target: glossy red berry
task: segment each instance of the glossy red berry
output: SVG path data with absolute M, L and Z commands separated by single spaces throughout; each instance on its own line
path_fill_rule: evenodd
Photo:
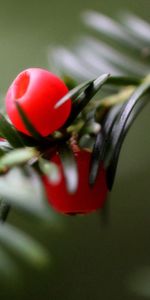
M 60 128 L 64 124 L 68 117 L 70 113 L 71 109 L 71 101 L 70 99 L 63 104 L 57 108 L 55 108 L 56 103 L 68 92 L 68 89 L 62 80 L 55 75 L 46 70 L 38 68 L 30 68 L 20 73 L 13 82 L 9 88 L 6 97 L 6 110 L 9 117 L 16 129 L 26 134 L 30 135 L 21 119 L 16 106 L 15 102 L 18 101 L 18 102 L 28 118 L 36 129 L 42 136 L 46 136 L 52 133 Z
M 92 212 L 102 207 L 106 199 L 107 194 L 108 190 L 106 182 L 106 176 L 104 167 L 102 166 L 100 170 L 96 181 L 93 187 L 90 186 L 88 181 L 89 173 L 89 168 L 91 153 L 85 150 L 81 150 L 76 153 L 75 157 L 77 164 L 78 171 L 79 177 L 78 189 L 74 194 L 70 194 L 67 190 L 61 162 L 58 154 L 55 154 L 51 161 L 56 163 L 60 171 L 60 178 L 59 182 L 55 183 L 51 182 L 49 178 L 46 176 L 43 177 L 43 181 L 46 191 L 49 203 L 59 212 L 63 213 L 72 214 L 78 213 L 79 214 L 84 214 Z

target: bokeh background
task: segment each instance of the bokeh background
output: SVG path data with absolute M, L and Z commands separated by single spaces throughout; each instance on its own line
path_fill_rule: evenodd
M 149 136 L 150 126 L 150 104 L 142 112 L 131 129 L 125 141 L 121 154 L 115 184 L 109 200 L 109 221 L 106 227 L 102 223 L 98 213 L 85 217 L 77 217 L 57 216 L 57 222 L 45 226 L 15 212 L 11 212 L 9 221 L 28 232 L 32 234 L 46 246 L 51 254 L 51 262 L 45 269 L 39 270 L 25 263 L 14 254 L 14 262 L 16 266 L 16 276 L 5 269 L 0 271 L 0 299 L 7 299 L 58 300 L 78 300 L 119 299 L 134 300 L 150 298 L 150 212 L 150 140 Z M 93 9 L 114 17 L 118 11 L 128 10 L 149 21 L 150 0 L 138 0 L 134 1 L 128 0 L 114 0 L 100 1 L 80 0 L 72 1 L 66 0 L 58 1 L 50 0 L 36 1 L 0 0 L 0 95 L 4 95 L 12 79 L 22 70 L 32 66 L 48 68 L 48 45 L 58 44 L 69 45 L 74 37 L 79 35 L 84 29 L 80 19 L 80 14 L 86 9 Z M 0 260 L 4 259 L 0 255 Z

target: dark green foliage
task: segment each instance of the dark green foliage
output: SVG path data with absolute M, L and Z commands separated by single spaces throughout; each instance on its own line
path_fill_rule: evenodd
M 101 163 L 104 163 L 107 170 L 108 189 L 112 188 L 115 176 L 120 151 L 127 132 L 136 117 L 148 100 L 150 85 L 150 78 L 147 76 L 150 64 L 150 52 L 144 50 L 149 48 L 149 37 L 146 28 L 143 36 L 136 29 L 136 19 L 133 17 L 134 27 L 130 26 L 131 15 L 124 16 L 117 22 L 95 12 L 89 11 L 83 14 L 84 23 L 93 30 L 97 31 L 99 37 L 87 35 L 77 40 L 76 44 L 72 51 L 64 48 L 55 48 L 52 54 L 54 63 L 71 90 L 56 104 L 56 109 L 71 97 L 73 103 L 71 114 L 65 125 L 52 135 L 44 138 L 39 134 L 25 114 L 20 105 L 16 102 L 17 109 L 31 137 L 26 136 L 15 129 L 1 113 L 0 116 L 0 134 L 5 140 L 0 141 L 0 217 L 1 224 L 0 229 L 0 245 L 5 249 L 9 249 L 8 254 L 4 255 L 11 265 L 13 250 L 25 260 L 37 266 L 46 265 L 49 259 L 47 251 L 30 237 L 13 226 L 4 222 L 11 208 L 26 215 L 30 215 L 39 220 L 53 222 L 53 213 L 47 202 L 41 179 L 42 174 L 57 180 L 59 172 L 55 163 L 49 161 L 51 156 L 58 151 L 62 163 L 68 191 L 73 194 L 78 188 L 78 172 L 70 141 L 73 136 L 81 147 L 87 147 L 92 150 L 89 178 L 89 184 L 94 185 Z M 121 99 L 110 107 L 109 100 L 110 94 L 119 99 L 118 94 Z M 132 87 L 133 91 L 132 95 L 126 96 L 125 88 Z M 104 18 L 106 26 L 99 25 Z M 99 92 L 98 99 L 92 98 Z M 98 123 L 98 131 L 93 130 Z M 119 93 L 125 90 L 125 96 Z

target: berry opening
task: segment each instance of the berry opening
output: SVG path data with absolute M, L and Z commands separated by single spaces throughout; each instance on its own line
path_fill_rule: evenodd
M 71 99 L 70 99 L 60 107 L 56 110 L 54 108 L 57 102 L 68 92 L 68 88 L 62 80 L 54 74 L 44 69 L 36 68 L 29 68 L 18 75 L 9 88 L 6 95 L 6 110 L 9 117 L 12 123 L 17 130 L 27 135 L 31 136 L 31 133 L 27 129 L 20 115 L 16 106 L 16 101 L 18 101 L 27 117 L 39 133 L 43 136 L 47 136 L 62 127 L 65 122 L 69 116 L 71 109 Z
M 14 95 L 16 99 L 17 99 L 23 96 L 26 92 L 29 84 L 30 78 L 28 73 L 26 72 L 21 74 L 20 74 L 18 78 L 16 79 L 15 86 Z

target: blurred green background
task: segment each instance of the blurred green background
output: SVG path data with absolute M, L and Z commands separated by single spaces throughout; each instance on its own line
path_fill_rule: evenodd
M 139 116 L 127 137 L 121 153 L 115 185 L 110 196 L 110 216 L 108 225 L 104 227 L 98 213 L 85 217 L 77 217 L 57 216 L 59 224 L 53 227 L 51 223 L 48 228 L 40 223 L 32 222 L 31 218 L 27 218 L 12 211 L 9 220 L 25 230 L 32 233 L 47 246 L 51 255 L 51 264 L 42 270 L 32 268 L 14 255 L 14 261 L 19 269 L 16 277 L 11 275 L 11 272 L 4 270 L 0 272 L 0 299 L 28 299 L 45 300 L 50 299 L 73 300 L 78 299 L 86 300 L 131 299 L 136 300 L 150 298 L 150 243 L 149 239 L 150 229 L 150 220 L 149 216 L 150 206 L 150 140 L 149 136 L 150 124 L 150 105 Z M 80 13 L 86 9 L 94 9 L 114 17 L 119 10 L 128 10 L 149 21 L 150 0 L 138 0 L 134 1 L 128 0 L 88 1 L 75 1 L 63 0 L 59 2 L 52 0 L 34 1 L 0 0 L 0 93 L 5 94 L 7 88 L 17 73 L 26 68 L 35 66 L 48 68 L 48 45 L 60 43 L 68 45 L 74 37 L 84 30 L 83 26 L 80 21 Z M 4 258 L 0 256 L 1 261 Z

